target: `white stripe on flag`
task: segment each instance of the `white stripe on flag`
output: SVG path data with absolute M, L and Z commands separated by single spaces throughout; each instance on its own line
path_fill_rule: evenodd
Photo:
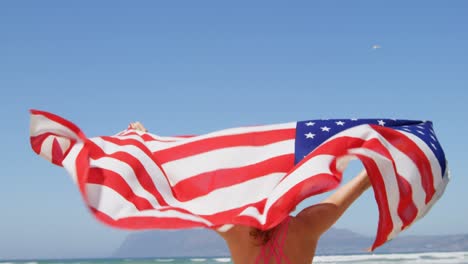
M 209 215 L 233 209 L 235 209 L 248 204 L 255 203 L 264 199 L 268 196 L 271 190 L 277 185 L 280 180 L 284 177 L 285 173 L 272 173 L 267 175 L 249 180 L 241 183 L 222 188 L 219 188 L 208 194 L 191 200 L 183 203 L 184 206 L 194 213 L 204 215 Z M 236 193 L 236 197 L 232 195 Z M 210 204 L 210 207 L 205 205 Z
M 78 140 L 80 140 L 77 134 L 67 127 L 44 116 L 40 114 L 32 114 L 30 124 L 30 136 L 33 137 L 38 136 L 44 133 L 53 133 Z
M 436 191 L 434 195 L 430 201 L 424 209 L 418 216 L 415 220 L 415 221 L 423 217 L 427 214 L 427 213 L 443 194 L 447 185 L 450 180 L 450 172 L 448 168 L 447 168 L 442 179 L 439 183 L 440 184 L 436 187 Z
M 80 153 L 84 146 L 84 144 L 80 142 L 76 142 L 70 150 L 68 154 L 62 162 L 62 166 L 66 169 L 67 172 L 71 177 L 74 182 L 74 183 L 78 185 L 78 180 L 76 168 L 76 160 L 79 153 Z
M 41 156 L 45 158 L 49 161 L 51 162 L 52 160 L 52 151 L 53 141 L 55 137 L 56 136 L 49 136 L 43 140 L 41 144 L 40 155 Z
M 438 159 L 430 148 L 423 140 L 416 136 L 410 133 L 404 131 L 400 131 L 413 141 L 425 154 L 429 161 L 431 165 L 431 171 L 432 169 L 434 187 L 437 191 L 437 187 L 442 183 L 442 173 L 446 173 L 441 171 L 441 167 L 439 165 Z
M 379 170 L 381 175 L 384 182 L 385 190 L 387 197 L 387 204 L 389 209 L 391 220 L 393 224 L 393 228 L 390 234 L 389 233 L 386 240 L 392 239 L 401 229 L 403 225 L 402 221 L 398 215 L 398 207 L 400 194 L 393 165 L 391 160 L 388 159 L 384 156 L 376 152 L 369 149 L 361 148 L 352 149 L 348 152 L 354 154 L 359 154 L 371 158 L 376 164 Z

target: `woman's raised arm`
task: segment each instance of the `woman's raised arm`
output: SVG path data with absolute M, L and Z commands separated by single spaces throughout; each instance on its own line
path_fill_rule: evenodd
M 363 171 L 350 181 L 341 187 L 335 192 L 323 201 L 320 203 L 303 209 L 296 217 L 303 225 L 305 230 L 315 236 L 319 236 L 329 229 L 341 216 L 358 197 L 371 186 L 367 173 L 364 169 Z

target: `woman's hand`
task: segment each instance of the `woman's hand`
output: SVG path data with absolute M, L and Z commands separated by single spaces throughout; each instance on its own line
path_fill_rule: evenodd
M 138 121 L 130 123 L 129 127 L 138 131 L 147 132 L 149 131 L 139 122 Z

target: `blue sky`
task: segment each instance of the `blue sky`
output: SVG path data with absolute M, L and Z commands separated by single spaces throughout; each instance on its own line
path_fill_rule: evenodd
M 444 196 L 428 215 L 413 226 L 405 234 L 443 234 L 468 233 L 467 170 L 467 143 L 464 134 L 467 130 L 468 42 L 468 1 L 374 1 L 297 1 L 293 2 L 253 1 L 126 1 L 1 1 L 0 6 L 0 103 L 2 150 L 0 154 L 1 173 L 0 198 L 0 258 L 49 258 L 106 256 L 118 247 L 129 232 L 112 229 L 97 222 L 87 211 L 76 188 L 64 170 L 54 166 L 35 155 L 29 145 L 29 109 L 34 108 L 53 112 L 74 121 L 88 136 L 110 135 L 124 129 L 130 121 L 140 120 L 153 132 L 160 135 L 197 134 L 239 125 L 262 124 L 321 118 L 379 117 L 432 120 L 438 137 L 445 149 L 453 177 Z M 368 191 L 335 226 L 373 236 L 377 226 L 377 209 L 372 194 Z M 357 171 L 359 164 L 353 164 L 345 176 L 346 181 Z M 321 197 L 305 201 L 302 207 L 313 203 Z

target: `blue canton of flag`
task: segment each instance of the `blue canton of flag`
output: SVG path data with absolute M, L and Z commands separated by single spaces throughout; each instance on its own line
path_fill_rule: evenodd
M 388 119 L 321 119 L 319 120 L 312 120 L 297 122 L 296 132 L 295 155 L 295 164 L 299 163 L 304 158 L 312 151 L 328 139 L 345 130 L 361 125 L 377 125 L 410 133 L 416 136 L 425 142 L 430 148 L 438 160 L 443 172 L 446 170 L 446 162 L 444 153 L 440 144 L 434 132 L 432 122 L 428 121 Z

